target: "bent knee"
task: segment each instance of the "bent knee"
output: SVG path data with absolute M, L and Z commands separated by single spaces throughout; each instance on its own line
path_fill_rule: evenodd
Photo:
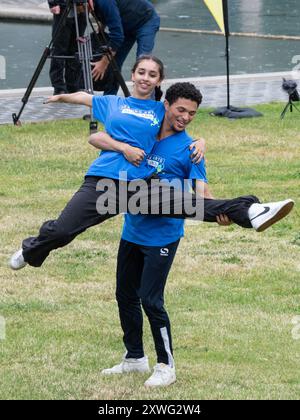
M 40 235 L 44 237 L 48 237 L 52 239 L 54 238 L 58 239 L 62 239 L 70 236 L 70 232 L 64 226 L 60 225 L 58 225 L 56 220 L 50 220 L 52 221 L 45 222 L 41 228 L 40 231 Z

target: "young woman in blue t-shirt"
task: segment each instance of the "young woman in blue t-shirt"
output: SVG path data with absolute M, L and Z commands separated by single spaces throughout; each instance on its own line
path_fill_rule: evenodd
M 114 150 L 102 152 L 89 168 L 82 185 L 69 202 L 58 218 L 58 219 L 45 222 L 41 227 L 38 235 L 24 240 L 22 244 L 22 248 L 13 255 L 10 262 L 11 268 L 16 269 L 23 268 L 27 263 L 32 266 L 37 267 L 41 266 L 51 251 L 64 246 L 71 242 L 76 236 L 90 227 L 101 223 L 117 214 L 118 210 L 113 214 L 99 214 L 97 207 L 98 198 L 105 192 L 97 190 L 97 184 L 102 178 L 114 180 L 118 192 L 120 181 L 125 172 L 128 181 L 139 178 L 144 179 L 149 178 L 154 172 L 153 168 L 147 166 L 145 156 L 152 150 L 164 116 L 164 104 L 150 99 L 155 87 L 160 85 L 164 77 L 164 68 L 162 63 L 158 58 L 150 56 L 142 56 L 137 61 L 132 69 L 133 93 L 128 99 L 115 96 L 95 96 L 82 92 L 52 96 L 45 102 L 50 103 L 66 103 L 86 105 L 92 108 L 96 117 L 103 123 L 107 132 L 121 144 Z M 138 159 L 140 166 L 136 166 L 129 161 Z

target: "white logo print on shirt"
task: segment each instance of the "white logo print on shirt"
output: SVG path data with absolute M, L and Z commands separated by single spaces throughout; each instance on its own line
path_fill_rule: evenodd
M 163 171 L 165 166 L 165 158 L 155 155 L 152 154 L 147 156 L 147 161 L 148 165 L 155 168 L 157 173 L 159 173 Z
M 151 126 L 155 126 L 159 125 L 159 121 L 156 116 L 154 112 L 152 110 L 148 111 L 144 111 L 136 109 L 133 109 L 126 105 L 125 105 L 121 107 L 121 113 L 126 114 L 133 115 L 142 118 L 152 121 Z

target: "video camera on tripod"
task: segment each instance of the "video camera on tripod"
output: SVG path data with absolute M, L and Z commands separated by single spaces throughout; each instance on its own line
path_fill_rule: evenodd
M 289 107 L 291 112 L 293 111 L 293 107 L 299 111 L 298 107 L 293 103 L 295 102 L 299 102 L 300 100 L 300 96 L 298 91 L 297 90 L 297 83 L 293 80 L 287 80 L 283 78 L 282 88 L 289 96 L 289 100 L 281 114 L 281 119 L 283 119 Z
M 94 90 L 102 91 L 116 79 L 124 93 L 125 96 L 130 96 L 129 91 L 111 52 L 108 46 L 108 41 L 102 25 L 95 13 L 89 6 L 89 0 L 68 0 L 62 14 L 56 30 L 49 44 L 45 49 L 25 93 L 22 99 L 22 105 L 18 115 L 14 113 L 12 116 L 14 125 L 21 126 L 20 118 L 35 85 L 47 59 L 50 58 L 72 59 L 76 58 L 80 61 L 82 70 L 82 87 L 88 94 L 93 94 Z M 60 56 L 51 56 L 52 48 L 60 33 L 67 17 L 73 8 L 75 22 L 77 46 L 78 50 L 75 56 L 68 56 L 64 57 Z M 93 82 L 91 66 L 91 62 L 100 60 L 106 54 L 110 64 L 105 76 L 103 79 L 97 82 Z M 85 14 L 85 34 L 80 33 L 78 19 L 78 9 Z M 91 114 L 90 128 L 90 132 L 95 132 L 97 129 L 97 123 Z M 97 26 L 98 31 L 96 31 L 90 18 L 90 12 Z M 93 29 L 90 34 L 88 28 Z
M 300 97 L 298 92 L 297 89 L 297 83 L 293 80 L 287 80 L 284 78 L 283 77 L 282 89 L 287 92 L 292 102 L 293 101 L 300 101 Z

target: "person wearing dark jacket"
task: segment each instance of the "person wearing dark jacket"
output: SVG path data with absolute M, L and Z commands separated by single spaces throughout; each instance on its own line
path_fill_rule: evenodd
M 137 44 L 137 58 L 142 55 L 152 53 L 154 46 L 156 33 L 158 32 L 160 24 L 160 19 L 151 2 L 147 0 L 94 0 L 94 5 L 95 13 L 99 20 L 109 31 L 109 46 L 120 70 L 124 62 L 136 42 Z M 108 58 L 105 55 L 101 60 L 93 64 L 93 69 L 92 74 L 95 81 L 102 80 L 109 66 Z M 117 94 L 119 86 L 118 82 L 114 80 L 114 83 L 105 89 L 104 94 Z
M 51 61 L 49 76 L 54 90 L 54 95 L 66 93 L 72 93 L 77 92 L 80 88 L 80 73 L 81 65 L 78 59 L 61 59 L 53 58 Z M 66 19 L 64 24 L 61 28 L 60 32 L 53 46 L 52 55 L 57 56 L 75 56 L 77 51 L 76 30 L 74 12 L 73 8 L 72 8 Z M 52 36 L 54 36 L 63 12 L 67 5 L 67 0 L 48 0 L 50 10 L 53 15 Z M 83 35 L 86 27 L 86 20 L 82 8 L 77 7 L 80 36 Z

